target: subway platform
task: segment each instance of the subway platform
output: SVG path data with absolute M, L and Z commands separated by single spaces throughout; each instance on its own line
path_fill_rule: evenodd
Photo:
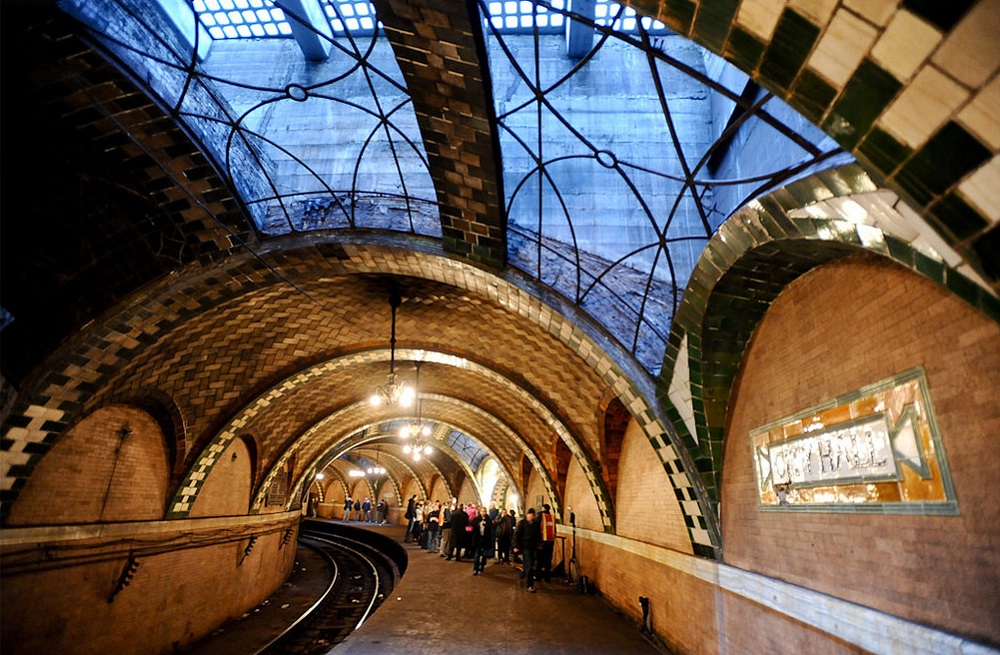
M 448 561 L 413 544 L 403 542 L 404 530 L 402 526 L 350 523 L 354 527 L 381 532 L 404 545 L 409 559 L 406 571 L 387 600 L 362 626 L 328 652 L 332 655 L 444 655 L 472 653 L 498 655 L 570 654 L 575 655 L 660 655 L 664 654 L 642 635 L 639 626 L 604 603 L 599 596 L 582 594 L 562 577 L 536 583 L 536 593 L 527 592 L 516 568 L 490 560 L 483 574 L 473 576 L 471 560 Z M 224 627 L 184 653 L 188 655 L 237 655 L 253 653 L 262 645 L 253 643 L 267 632 L 267 622 L 288 620 L 298 608 L 308 606 L 310 578 L 296 571 L 293 582 L 276 591 L 263 607 Z M 304 567 L 318 567 L 318 562 L 308 563 L 308 555 L 304 553 Z

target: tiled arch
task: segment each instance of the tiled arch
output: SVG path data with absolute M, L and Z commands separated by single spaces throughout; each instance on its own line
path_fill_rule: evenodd
M 998 205 L 989 190 L 999 180 L 1000 132 L 995 128 L 998 58 L 994 44 L 1000 11 L 991 0 L 929 3 L 906 0 L 900 3 L 832 2 L 762 2 L 755 0 L 631 0 L 626 3 L 730 61 L 820 127 L 858 158 L 881 184 L 900 194 L 963 256 L 1000 288 Z M 412 94 L 442 211 L 442 225 L 447 249 L 491 266 L 503 266 L 505 229 L 498 215 L 497 199 L 502 196 L 495 131 L 489 121 L 493 108 L 479 22 L 469 18 L 477 4 L 426 0 L 379 0 L 375 3 Z M 484 186 L 474 201 L 464 192 L 473 176 Z
M 278 382 L 259 396 L 239 413 L 205 446 L 180 485 L 168 512 L 168 517 L 179 518 L 186 516 L 196 499 L 201 487 L 220 456 L 236 436 L 259 415 L 280 398 L 326 373 L 373 361 L 388 361 L 390 354 L 387 350 L 373 350 L 343 356 L 298 373 Z M 422 361 L 462 367 L 488 378 L 519 398 L 522 402 L 533 409 L 577 457 L 585 471 L 589 470 L 594 494 L 599 506 L 606 506 L 606 497 L 597 468 L 566 426 L 548 407 L 499 373 L 463 358 L 457 358 L 452 355 L 419 350 L 399 349 L 395 355 L 403 360 Z M 308 430 L 272 464 L 269 472 L 258 487 L 257 497 L 252 507 L 255 511 L 259 509 L 266 488 L 292 455 L 315 434 L 334 423 L 352 407 L 346 407 L 335 412 Z M 540 472 L 547 471 L 528 445 L 522 442 L 523 449 Z M 543 475 L 553 499 L 557 497 L 547 472 Z M 611 512 L 602 512 L 607 518 L 606 528 L 610 528 Z M 504 431 L 509 436 L 516 436 L 509 428 Z M 315 465 L 323 456 L 312 458 Z M 352 432 L 356 432 L 358 427 L 352 425 Z M 342 441 L 335 446 L 343 447 Z
M 801 180 L 743 208 L 720 228 L 705 250 L 691 278 L 673 325 L 660 379 L 660 399 L 687 448 L 694 454 L 708 494 L 717 504 L 728 400 L 744 351 L 755 328 L 771 304 L 786 286 L 815 266 L 864 251 L 886 257 L 947 288 L 995 321 L 1000 322 L 1000 299 L 953 268 L 878 227 L 837 219 L 790 218 L 788 204 L 776 201 L 774 195 L 781 194 L 784 199 L 794 198 L 802 206 L 838 195 L 849 195 L 856 190 L 847 185 L 831 189 L 820 176 Z

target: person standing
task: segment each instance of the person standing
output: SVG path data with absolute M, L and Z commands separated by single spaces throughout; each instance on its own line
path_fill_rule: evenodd
M 407 508 L 404 517 L 407 521 L 407 527 L 404 542 L 409 542 L 412 537 L 414 520 L 416 515 L 415 511 L 416 507 L 416 493 L 410 497 L 407 503 Z
M 535 562 L 538 552 L 539 544 L 541 540 L 540 528 L 534 508 L 529 508 L 525 517 L 518 523 L 514 533 L 514 552 L 521 554 L 523 565 L 521 577 L 525 579 L 528 592 L 534 593 L 534 574 Z
M 494 540 L 494 522 L 483 505 L 478 508 L 478 514 L 472 521 L 472 532 L 473 576 L 484 572 L 486 563 L 492 550 L 492 544 Z
M 354 521 L 359 521 L 361 516 L 361 503 L 360 499 L 356 499 L 353 506 L 354 514 Z
M 454 553 L 455 561 L 461 561 L 463 549 L 468 547 L 466 535 L 466 529 L 470 524 L 468 515 L 462 507 L 457 507 L 451 514 L 451 528 L 450 535 L 451 539 L 446 560 L 451 560 Z
M 551 572 L 556 534 L 556 528 L 554 518 L 551 513 L 549 504 L 543 504 L 542 509 L 537 518 L 539 523 L 540 539 L 537 568 L 538 572 L 536 577 L 547 582 L 551 582 Z
M 353 502 L 352 497 L 348 496 L 345 501 L 343 509 L 343 521 L 349 521 L 351 512 L 353 506 Z
M 372 505 L 369 497 L 365 497 L 362 507 L 363 517 L 365 522 L 372 522 L 372 515 L 371 513 Z
M 514 510 L 507 510 L 501 514 L 495 526 L 496 538 L 498 553 L 498 560 L 503 563 L 509 563 L 514 529 L 516 524 L 516 519 L 514 515 Z
M 439 554 L 440 557 L 446 557 L 450 552 L 451 526 L 451 516 L 455 509 L 454 500 L 452 503 L 444 507 L 442 511 L 442 515 L 440 523 Z

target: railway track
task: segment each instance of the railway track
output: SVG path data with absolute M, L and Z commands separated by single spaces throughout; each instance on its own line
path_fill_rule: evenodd
M 396 576 L 393 566 L 381 553 L 362 543 L 320 532 L 302 530 L 299 540 L 302 545 L 315 549 L 331 562 L 334 575 L 325 593 L 289 627 L 253 655 L 308 655 L 326 653 L 361 625 L 391 593 Z

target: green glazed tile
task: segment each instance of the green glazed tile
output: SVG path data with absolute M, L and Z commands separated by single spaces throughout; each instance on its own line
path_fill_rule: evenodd
M 885 240 L 890 256 L 895 260 L 912 268 L 912 264 L 913 250 L 909 244 L 905 243 L 894 237 L 886 235 Z
M 794 11 L 786 8 L 781 14 L 773 36 L 761 62 L 760 69 L 761 78 L 770 82 L 769 86 L 785 90 L 789 89 L 811 51 L 820 32 L 819 28 Z
M 904 0 L 903 6 L 907 9 L 930 22 L 945 32 L 953 28 L 969 8 L 974 4 L 973 0 L 949 0 L 945 2 L 941 0 Z
M 947 194 L 938 202 L 931 207 L 931 214 L 953 234 L 958 241 L 964 241 L 974 236 L 984 230 L 989 226 L 988 220 L 982 216 L 956 193 L 952 192 Z
M 882 129 L 874 127 L 857 148 L 879 172 L 887 176 L 892 174 L 912 153 L 912 149 L 898 141 Z
M 726 58 L 746 73 L 752 75 L 756 68 L 765 49 L 764 45 L 749 33 L 738 27 L 734 26 L 729 38 L 725 53 Z
M 795 108 L 813 123 L 818 125 L 836 96 L 837 90 L 807 67 L 801 73 L 792 90 L 791 95 L 788 100 L 789 104 Z
M 665 0 L 664 5 L 667 15 L 672 17 L 671 23 L 672 29 L 682 34 L 689 34 L 696 9 L 695 3 L 690 0 Z
M 949 122 L 940 130 L 906 163 L 895 177 L 896 181 L 918 204 L 927 205 L 936 196 L 942 194 L 950 187 L 987 160 L 992 155 L 987 148 L 957 123 Z
M 691 36 L 697 41 L 715 52 L 722 52 L 728 34 L 734 20 L 739 0 L 718 0 L 711 2 L 703 2 L 699 9 Z
M 895 77 L 866 58 L 858 68 L 853 77 L 847 84 L 823 126 L 824 130 L 835 138 L 848 149 L 852 149 L 869 130 L 875 120 L 900 90 L 901 84 Z
M 972 247 L 978 256 L 982 267 L 986 274 L 991 276 L 994 281 L 1000 276 L 1000 225 L 995 225 L 990 231 L 980 236 L 974 240 Z
M 915 249 L 914 254 L 914 262 L 916 270 L 934 282 L 940 283 L 944 283 L 944 271 L 945 267 L 944 263 L 938 260 L 932 258 Z
M 963 275 L 954 273 L 948 275 L 945 283 L 948 288 L 961 298 L 974 305 L 978 305 L 979 286 Z

